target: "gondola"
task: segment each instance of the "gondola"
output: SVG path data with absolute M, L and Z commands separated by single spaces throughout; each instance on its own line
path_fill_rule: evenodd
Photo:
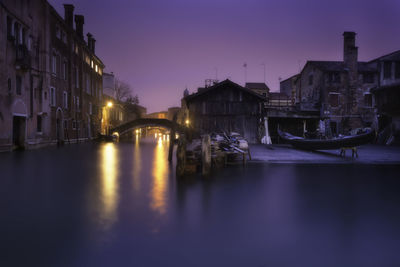
M 305 150 L 327 150 L 344 148 L 355 147 L 371 142 L 375 137 L 375 130 L 367 129 L 362 133 L 355 135 L 347 136 L 343 136 L 330 139 L 309 139 L 296 136 L 290 134 L 286 132 L 283 132 L 278 129 L 278 133 L 280 137 L 285 141 L 293 146 L 293 147 Z

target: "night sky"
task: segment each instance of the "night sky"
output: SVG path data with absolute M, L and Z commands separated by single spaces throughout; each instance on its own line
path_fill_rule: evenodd
M 109 0 L 51 0 L 49 1 L 64 17 L 63 3 L 75 4 L 75 14 L 85 15 L 84 31 L 92 33 L 96 39 L 96 53 L 106 65 L 105 72 L 113 72 L 118 78 L 129 83 L 140 99 L 140 104 L 146 106 L 149 112 L 160 111 L 172 106 L 178 106 L 186 86 L 191 93 L 204 84 L 204 80 L 210 78 L 222 80 L 228 78 L 242 85 L 245 81 L 244 63 L 247 62 L 247 82 L 264 82 L 264 68 L 262 64 L 266 64 L 266 84 L 274 91 L 279 91 L 279 78 L 285 79 L 297 73 L 307 60 L 342 60 L 343 47 L 342 38 L 343 31 L 356 31 L 356 43 L 359 48 L 359 61 L 366 61 L 400 49 L 400 0 L 281 0 L 277 1 L 259 0 Z

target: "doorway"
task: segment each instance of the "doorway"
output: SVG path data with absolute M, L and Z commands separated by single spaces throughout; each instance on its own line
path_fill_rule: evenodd
M 26 124 L 26 118 L 22 116 L 13 116 L 13 149 L 18 149 L 16 150 L 24 149 L 25 147 Z

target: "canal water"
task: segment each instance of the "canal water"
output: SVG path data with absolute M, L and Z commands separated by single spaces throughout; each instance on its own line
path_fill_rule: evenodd
M 39 150 L 0 154 L 0 266 L 255 266 L 400 266 L 400 193 L 399 166 L 343 165 L 310 165 L 250 164 L 246 166 L 232 166 L 215 172 L 207 179 L 196 177 L 176 180 L 174 165 L 167 162 L 168 146 L 166 141 L 144 139 L 135 143 L 111 143 L 67 145 L 60 148 L 47 148 Z

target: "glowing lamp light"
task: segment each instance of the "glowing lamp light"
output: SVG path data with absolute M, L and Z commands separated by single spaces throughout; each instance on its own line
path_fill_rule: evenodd
M 111 102 L 109 102 L 108 101 L 107 106 L 111 108 L 113 105 L 113 103 Z
M 190 121 L 187 119 L 185 122 L 186 125 L 189 125 Z

